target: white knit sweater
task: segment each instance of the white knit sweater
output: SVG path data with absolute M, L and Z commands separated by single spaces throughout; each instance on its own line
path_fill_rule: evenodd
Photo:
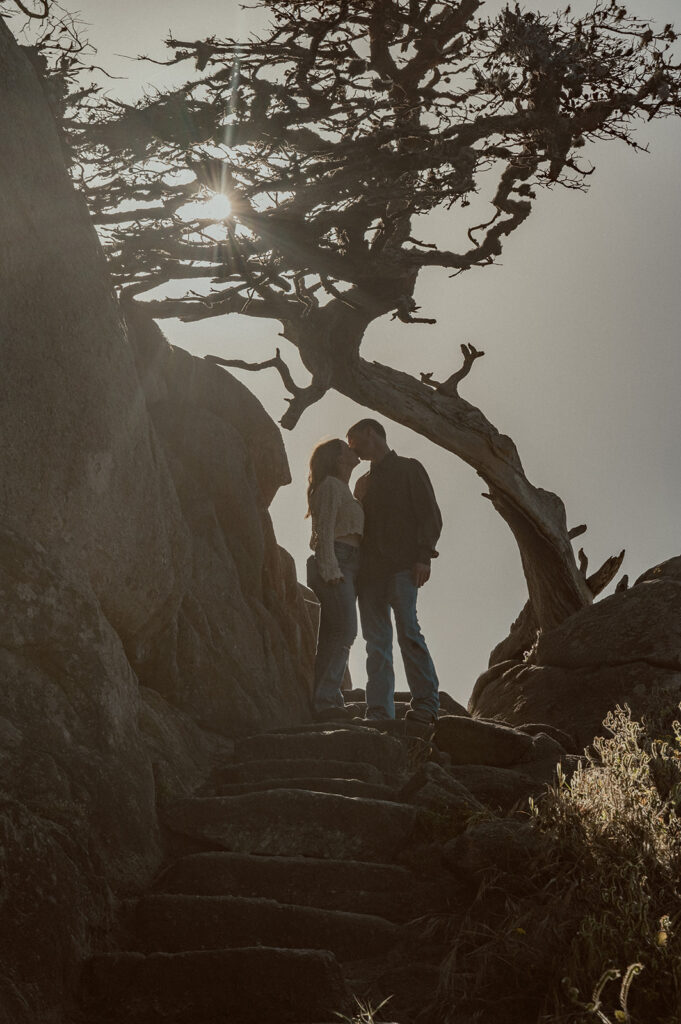
M 310 546 L 315 553 L 319 573 L 325 582 L 340 578 L 342 574 L 334 550 L 334 542 L 336 538 L 354 534 L 363 535 L 364 513 L 361 505 L 353 496 L 347 483 L 334 476 L 327 476 L 316 489 L 311 502 L 312 532 Z

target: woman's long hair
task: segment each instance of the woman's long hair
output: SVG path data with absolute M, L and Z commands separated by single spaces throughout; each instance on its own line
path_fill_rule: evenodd
M 342 453 L 345 442 L 337 437 L 331 440 L 319 442 L 313 450 L 310 458 L 307 494 L 307 510 L 305 518 L 311 516 L 311 506 L 315 492 L 324 479 L 330 475 L 334 475 L 339 458 Z

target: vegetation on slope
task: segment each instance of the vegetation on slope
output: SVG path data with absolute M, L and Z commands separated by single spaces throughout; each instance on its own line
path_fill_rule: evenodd
M 570 781 L 563 779 L 531 813 L 541 840 L 520 871 L 485 876 L 443 969 L 435 1017 L 448 1023 L 541 1024 L 678 1024 L 681 997 L 681 725 L 658 708 L 645 717 L 643 723 L 633 722 L 628 708 L 617 708 L 604 722 L 611 737 L 598 739 Z

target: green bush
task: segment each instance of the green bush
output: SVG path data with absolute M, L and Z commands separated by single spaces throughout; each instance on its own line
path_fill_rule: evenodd
M 569 783 L 563 778 L 529 814 L 544 839 L 521 875 L 498 872 L 484 877 L 474 902 L 458 930 L 451 953 L 443 967 L 434 1017 L 449 1024 L 550 1024 L 677 1024 L 681 1019 L 681 725 L 656 709 L 641 724 L 632 720 L 628 708 L 617 708 L 604 722 L 610 738 L 599 738 Z

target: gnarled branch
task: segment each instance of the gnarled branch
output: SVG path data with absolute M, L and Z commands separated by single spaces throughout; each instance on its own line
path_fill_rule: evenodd
M 617 574 L 622 564 L 625 554 L 625 550 L 623 550 L 617 555 L 611 556 L 601 565 L 599 569 L 586 578 L 586 582 L 594 597 L 600 593 L 610 584 Z
M 302 388 L 295 384 L 289 367 L 281 357 L 280 350 L 278 347 L 273 358 L 257 363 L 253 363 L 237 359 L 229 360 L 213 355 L 206 355 L 205 360 L 222 366 L 252 371 L 257 371 L 269 368 L 275 368 L 278 372 L 286 389 L 292 397 L 285 399 L 290 405 L 279 422 L 287 429 L 291 429 L 296 425 L 304 411 L 322 398 L 328 389 L 328 385 L 320 383 L 314 376 L 310 385 Z
M 492 650 L 489 660 L 490 667 L 506 660 L 519 658 L 533 645 L 539 626 L 530 602 L 528 600 L 510 628 L 508 636 Z M 618 555 L 609 557 L 595 572 L 587 577 L 588 558 L 581 548 L 579 553 L 579 569 L 593 598 L 599 595 L 613 580 L 621 567 L 625 554 L 624 549 Z M 568 535 L 572 539 L 586 531 L 586 526 L 582 525 L 568 531 Z M 616 588 L 616 592 L 626 588 L 628 579 L 625 575 Z
M 421 382 L 434 389 L 438 393 L 447 397 L 458 397 L 458 385 L 469 373 L 475 360 L 485 355 L 484 351 L 476 349 L 473 345 L 464 343 L 460 346 L 464 358 L 462 367 L 443 382 L 434 381 L 432 372 L 420 374 Z
M 20 0 L 14 0 L 14 2 L 21 11 L 23 13 L 30 18 L 39 19 L 45 19 L 49 13 L 49 0 L 39 0 L 43 10 L 36 12 L 32 11 Z

